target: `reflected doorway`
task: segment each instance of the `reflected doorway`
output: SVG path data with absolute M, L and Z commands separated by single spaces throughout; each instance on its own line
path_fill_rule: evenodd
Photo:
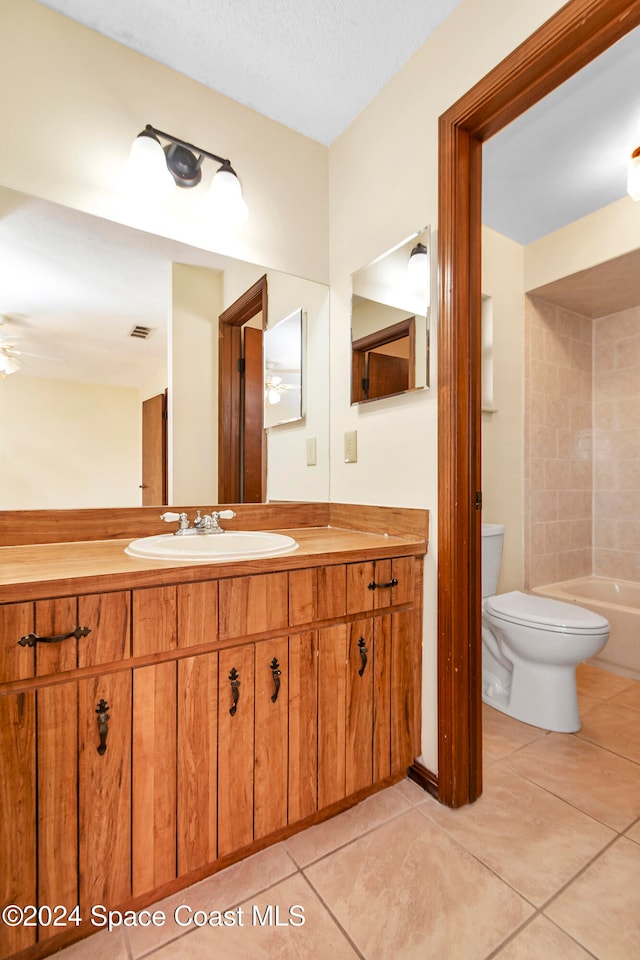
M 267 279 L 266 274 L 251 287 L 219 316 L 219 479 L 218 499 L 220 503 L 241 503 L 264 502 L 266 495 L 266 456 L 263 414 L 263 333 L 267 323 Z
M 142 506 L 167 505 L 167 391 L 142 402 L 142 481 L 140 487 L 142 491 Z

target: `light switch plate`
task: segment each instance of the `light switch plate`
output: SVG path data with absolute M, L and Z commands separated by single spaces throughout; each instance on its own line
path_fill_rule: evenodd
M 352 463 L 357 462 L 357 431 L 352 431 L 344 432 L 344 463 Z
M 316 437 L 306 438 L 306 466 L 312 466 L 317 465 Z

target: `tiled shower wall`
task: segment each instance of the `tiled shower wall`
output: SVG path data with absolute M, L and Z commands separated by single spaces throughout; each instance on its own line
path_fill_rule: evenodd
M 592 321 L 535 298 L 525 297 L 525 416 L 524 487 L 525 491 L 524 570 L 525 588 L 591 574 L 592 565 Z
M 525 297 L 525 588 L 591 574 L 607 577 L 640 581 L 640 306 L 593 321 L 532 297 Z
M 640 581 L 640 306 L 594 321 L 594 524 L 593 572 L 598 576 Z

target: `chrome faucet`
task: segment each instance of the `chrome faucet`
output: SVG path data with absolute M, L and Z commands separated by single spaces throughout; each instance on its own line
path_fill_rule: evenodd
M 236 515 L 234 511 L 230 510 L 214 511 L 209 515 L 200 516 L 202 512 L 198 511 L 193 525 L 198 533 L 209 535 L 212 534 L 221 534 L 225 532 L 219 523 L 219 519 L 233 519 Z
M 209 515 L 202 516 L 200 510 L 198 510 L 192 526 L 190 526 L 187 513 L 166 512 L 159 517 L 166 522 L 173 522 L 178 521 L 178 529 L 174 532 L 175 536 L 221 534 L 225 532 L 219 523 L 219 519 L 232 519 L 237 515 L 233 510 L 214 511 Z

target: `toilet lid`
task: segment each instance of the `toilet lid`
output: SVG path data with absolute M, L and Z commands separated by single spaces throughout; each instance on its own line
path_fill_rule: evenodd
M 523 625 L 528 625 L 560 633 L 597 634 L 609 630 L 609 623 L 606 618 L 589 610 L 575 604 L 527 594 L 517 591 L 493 596 L 486 601 L 485 610 L 491 615 L 503 620 Z

